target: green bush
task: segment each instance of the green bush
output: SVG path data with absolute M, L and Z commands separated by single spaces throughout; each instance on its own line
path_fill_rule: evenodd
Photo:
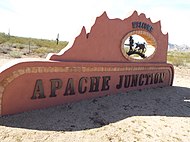
M 5 42 L 9 39 L 8 36 L 4 33 L 0 33 L 0 44 L 1 44 Z
M 16 51 L 12 51 L 9 53 L 11 57 L 16 58 L 21 58 L 21 56 L 22 56 L 20 52 Z

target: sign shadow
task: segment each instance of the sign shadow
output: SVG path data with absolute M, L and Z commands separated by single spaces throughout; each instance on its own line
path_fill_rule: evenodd
M 152 89 L 148 89 L 143 91 L 131 91 L 127 93 L 112 95 L 104 97 L 86 100 L 80 102 L 57 106 L 45 109 L 31 111 L 18 114 L 14 115 L 9 115 L 0 117 L 0 125 L 3 126 L 21 128 L 37 130 L 56 131 L 77 131 L 89 129 L 97 128 L 126 119 L 130 117 L 137 116 L 156 116 L 179 117 L 190 117 L 190 88 L 180 87 L 174 86 L 176 87 L 168 87 Z

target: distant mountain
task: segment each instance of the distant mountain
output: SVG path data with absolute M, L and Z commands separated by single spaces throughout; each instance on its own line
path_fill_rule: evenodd
M 169 43 L 168 46 L 168 50 L 171 51 L 177 51 L 190 52 L 190 46 L 183 44 L 184 45 L 180 45 Z

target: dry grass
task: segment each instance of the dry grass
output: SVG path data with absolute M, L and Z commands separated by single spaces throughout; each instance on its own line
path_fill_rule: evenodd
M 175 51 L 172 51 L 168 52 L 168 57 L 167 55 L 168 61 L 168 62 L 173 64 L 173 65 L 178 67 L 179 66 L 184 66 L 189 67 L 190 65 L 190 52 L 181 52 Z
M 38 39 L 32 38 L 19 37 L 15 36 L 10 36 L 3 33 L 0 33 L 0 52 L 4 54 L 8 54 L 9 52 L 10 57 L 19 58 L 27 54 L 35 54 L 36 56 L 45 57 L 46 57 L 48 53 L 56 53 L 58 52 L 65 47 L 69 43 L 66 41 L 59 41 L 59 44 L 57 44 L 55 40 Z

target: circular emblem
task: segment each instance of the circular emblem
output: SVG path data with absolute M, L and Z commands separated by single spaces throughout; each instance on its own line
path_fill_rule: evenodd
M 148 60 L 153 56 L 156 50 L 157 46 L 156 40 L 155 39 L 149 32 L 137 30 L 138 31 L 133 31 L 128 33 L 123 39 L 121 45 L 121 50 L 123 54 L 127 59 L 135 61 Z

